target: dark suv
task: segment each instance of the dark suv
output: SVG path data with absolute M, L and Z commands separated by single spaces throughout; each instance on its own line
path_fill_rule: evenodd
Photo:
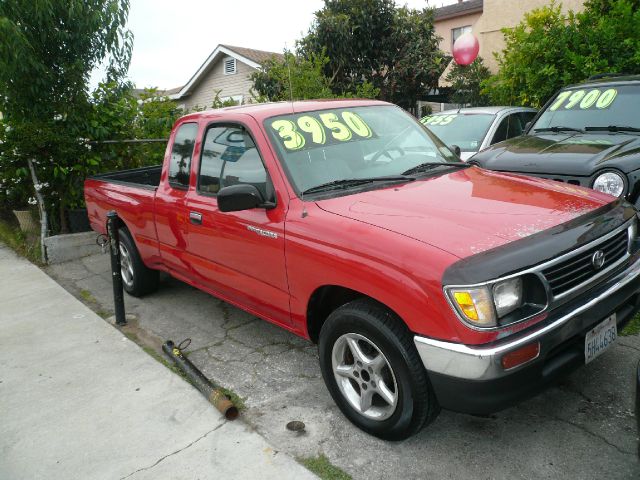
M 582 84 L 569 86 L 560 90 L 542 109 L 527 128 L 524 135 L 498 143 L 475 155 L 470 162 L 491 170 L 511 172 L 547 178 L 570 184 L 588 187 L 619 197 L 624 197 L 640 208 L 640 76 L 609 76 L 604 78 L 592 79 Z

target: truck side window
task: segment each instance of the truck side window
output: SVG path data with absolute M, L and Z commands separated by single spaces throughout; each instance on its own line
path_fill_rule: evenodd
M 170 158 L 169 173 L 169 185 L 180 188 L 188 187 L 189 183 L 191 162 L 198 126 L 196 123 L 186 123 L 179 128 L 175 136 Z
M 269 198 L 267 183 L 269 182 L 266 171 L 254 142 L 250 135 L 242 127 L 227 125 L 218 125 L 208 129 L 205 137 L 201 159 L 198 181 L 198 192 L 208 194 L 216 194 L 222 187 L 238 184 L 252 184 L 263 194 L 264 198 Z

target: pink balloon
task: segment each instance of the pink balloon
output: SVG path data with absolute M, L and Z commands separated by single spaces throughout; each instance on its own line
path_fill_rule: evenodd
M 480 46 L 477 38 L 472 33 L 468 32 L 460 36 L 455 42 L 453 48 L 453 57 L 457 64 L 462 65 L 469 65 L 477 58 Z

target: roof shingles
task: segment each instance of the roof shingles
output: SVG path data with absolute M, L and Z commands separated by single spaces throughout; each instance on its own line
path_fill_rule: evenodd
M 471 13 L 482 12 L 483 8 L 483 0 L 469 0 L 467 1 L 459 2 L 454 4 L 441 7 L 435 9 L 435 21 L 445 19 L 469 14 Z

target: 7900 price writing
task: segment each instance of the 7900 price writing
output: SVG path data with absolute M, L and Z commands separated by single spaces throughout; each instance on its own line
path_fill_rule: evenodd
M 580 108 L 584 110 L 594 107 L 598 109 L 605 109 L 611 106 L 617 96 L 617 90 L 612 88 L 604 91 L 600 89 L 584 90 L 569 90 L 562 92 L 558 95 L 553 103 L 549 108 L 550 111 L 557 111 L 562 105 L 564 109 Z
M 288 150 L 300 150 L 306 146 L 321 145 L 328 143 L 334 143 L 333 140 L 340 142 L 346 142 L 356 138 L 370 138 L 374 135 L 368 124 L 355 112 L 343 111 L 339 116 L 334 112 L 320 113 L 316 115 L 305 115 L 292 119 L 279 119 L 272 122 L 271 126 L 278 134 L 284 147 Z

